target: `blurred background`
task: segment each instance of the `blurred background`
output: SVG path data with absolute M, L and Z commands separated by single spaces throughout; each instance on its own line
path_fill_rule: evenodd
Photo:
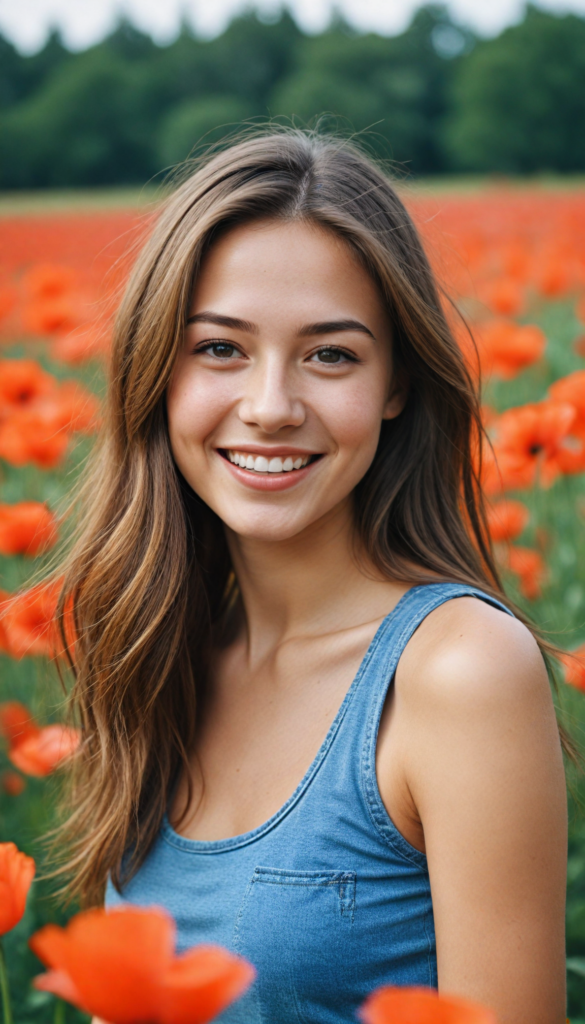
M 526 5 L 520 0 L 465 0 L 423 5 L 412 0 L 292 0 L 285 6 L 267 0 L 250 7 L 233 0 L 0 0 L 0 842 L 12 841 L 37 860 L 37 874 L 24 917 L 4 938 L 17 1024 L 85 1024 L 83 1015 L 30 986 L 41 966 L 28 947 L 30 934 L 47 922 L 65 922 L 76 908 L 65 905 L 48 873 L 47 838 L 55 826 L 67 752 L 77 744 L 77 732 L 65 729 L 66 703 L 54 664 L 51 628 L 57 590 L 41 582 L 47 562 L 67 540 L 66 503 L 98 432 L 115 308 L 140 240 L 149 230 L 178 163 L 248 126 L 272 120 L 351 136 L 394 171 L 397 189 L 420 229 L 438 279 L 474 331 L 483 379 L 484 418 L 497 457 L 512 454 L 522 473 L 504 479 L 493 472 L 485 481 L 490 500 L 489 526 L 507 591 L 560 648 L 578 656 L 560 661 L 556 704 L 570 733 L 585 752 L 585 0 L 551 0 Z M 569 1012 L 573 1024 L 585 1024 L 585 776 L 569 768 L 571 817 L 567 922 Z M 467 357 L 466 333 L 457 332 Z
M 143 185 L 188 156 L 199 139 L 214 140 L 219 132 L 249 119 L 284 118 L 304 126 L 329 113 L 345 131 L 367 132 L 369 146 L 413 175 L 577 173 L 585 168 L 585 2 L 522 6 L 513 0 L 473 0 L 417 6 L 407 0 L 363 0 L 335 7 L 298 0 L 285 6 L 248 7 L 225 0 L 199 0 L 199 4 L 140 0 L 121 8 L 106 0 L 87 4 L 80 0 L 2 0 L 0 7 L 0 190 Z

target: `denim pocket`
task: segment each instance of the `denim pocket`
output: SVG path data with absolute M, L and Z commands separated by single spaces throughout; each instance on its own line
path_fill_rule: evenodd
M 356 898 L 356 873 L 351 871 L 301 871 L 262 867 L 256 867 L 250 880 L 235 923 L 234 948 L 253 963 L 258 973 L 255 996 L 262 1020 L 284 1024 L 302 1024 L 319 1019 L 322 1007 L 343 999 L 348 943 L 352 935 Z
M 328 871 L 294 871 L 257 867 L 251 881 L 252 885 L 259 883 L 274 885 L 322 889 L 327 889 L 334 899 L 338 901 L 338 909 L 341 916 L 353 921 L 355 905 L 356 872 Z

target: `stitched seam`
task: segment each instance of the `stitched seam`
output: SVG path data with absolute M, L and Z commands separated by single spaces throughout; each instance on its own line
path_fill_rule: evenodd
M 233 936 L 234 950 L 237 952 L 241 952 L 241 948 L 240 927 L 243 915 L 247 905 L 254 881 L 254 873 L 249 881 L 245 891 L 234 923 Z
M 291 991 L 295 1010 L 298 1020 L 298 1024 L 312 1024 L 307 1019 L 302 1009 L 298 996 L 297 989 L 295 985 L 291 983 Z
M 308 885 L 335 884 L 350 882 L 355 879 L 355 872 L 351 871 L 297 871 L 282 869 L 273 869 L 260 866 L 256 866 L 254 874 L 260 880 L 275 884 Z
M 373 742 L 373 734 L 377 735 L 382 709 L 399 661 L 407 642 L 430 611 L 436 606 L 437 598 L 441 595 L 435 594 L 419 610 L 414 622 L 410 620 L 402 629 L 393 646 L 392 656 L 387 669 L 387 684 L 374 703 L 369 716 L 365 740 L 362 751 L 362 773 L 365 785 L 365 800 L 372 823 L 382 838 L 393 850 L 418 867 L 426 866 L 426 857 L 421 853 L 412 849 L 393 823 L 385 808 L 382 816 L 378 803 L 380 799 L 375 782 L 375 746 Z
M 504 605 L 485 594 L 480 589 L 457 584 L 442 583 L 427 585 L 440 588 L 418 609 L 414 622 L 410 620 L 403 628 L 394 642 L 391 658 L 387 667 L 387 684 L 377 697 L 370 711 L 362 753 L 362 775 L 365 800 L 370 818 L 381 837 L 395 852 L 418 867 L 426 867 L 427 861 L 426 856 L 412 847 L 399 831 L 382 803 L 377 784 L 375 764 L 376 744 L 380 720 L 384 704 L 400 658 L 408 641 L 431 611 L 450 600 L 465 596 L 473 596 L 500 608 L 508 613 L 512 614 Z M 406 593 L 413 593 L 415 588 Z M 403 611 L 408 608 L 405 604 Z
M 255 875 L 254 882 L 260 882 L 264 884 L 279 885 L 285 885 L 302 888 L 311 887 L 319 887 L 338 886 L 342 883 L 341 879 L 318 881 L 305 880 L 295 881 L 268 877 L 261 875 Z
M 430 932 L 429 923 L 433 916 L 431 907 L 424 913 L 424 924 L 425 934 L 427 938 L 428 946 L 428 956 L 427 958 L 429 974 L 429 987 L 436 987 L 436 956 L 433 947 L 434 944 Z M 434 920 L 433 922 L 433 933 L 434 931 Z

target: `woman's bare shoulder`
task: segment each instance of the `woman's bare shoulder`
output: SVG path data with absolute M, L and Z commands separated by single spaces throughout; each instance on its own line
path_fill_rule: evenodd
M 518 620 L 478 599 L 458 598 L 433 611 L 410 640 L 397 671 L 394 712 L 394 748 L 400 756 L 400 781 L 411 803 L 402 803 L 420 821 L 431 879 L 441 987 L 493 1006 L 505 1020 L 545 1022 L 564 1019 L 564 903 L 567 830 L 565 787 L 558 729 L 545 664 L 531 632 Z M 388 787 L 396 776 L 396 763 L 389 757 L 381 769 L 388 768 Z
M 400 661 L 396 677 L 397 696 L 408 703 L 422 704 L 427 710 L 454 707 L 464 713 L 494 705 L 501 708 L 543 701 L 552 706 L 547 672 L 540 650 L 530 630 L 516 618 L 478 598 L 464 597 L 448 601 L 428 615 L 409 642 Z

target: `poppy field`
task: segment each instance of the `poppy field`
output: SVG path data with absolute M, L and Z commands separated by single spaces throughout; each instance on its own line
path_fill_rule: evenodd
M 60 786 L 80 736 L 66 721 L 64 696 L 55 665 L 60 649 L 52 622 L 59 585 L 43 583 L 43 569 L 67 542 L 66 502 L 99 428 L 113 313 L 135 249 L 152 222 L 153 210 L 129 208 L 0 213 L 0 920 L 15 1023 L 82 1022 L 86 1010 L 113 1022 L 136 1020 L 109 1002 L 107 980 L 124 955 L 130 1003 L 142 991 L 144 1018 L 174 1024 L 208 1020 L 252 982 L 251 968 L 225 952 L 199 950 L 174 958 L 172 922 L 158 914 L 119 915 L 116 927 L 98 910 L 79 916 L 55 893 L 60 883 L 49 877 L 48 847 Z M 405 190 L 404 198 L 425 239 L 429 257 L 453 305 L 445 304 L 453 330 L 473 374 L 481 374 L 483 415 L 491 446 L 484 451 L 482 477 L 489 503 L 489 528 L 508 593 L 566 654 L 559 665 L 557 705 L 565 727 L 585 752 L 585 189 L 496 185 L 433 193 L 420 188 Z M 569 1011 L 573 1024 L 585 1023 L 585 787 L 576 769 L 569 769 L 571 820 L 567 921 Z M 365 1024 L 418 1020 L 490 1024 L 491 1014 L 478 1008 L 442 1005 L 436 996 L 381 990 L 361 1008 Z M 146 991 L 138 952 L 147 932 L 157 953 L 158 973 Z M 83 968 L 83 955 L 101 969 L 100 995 L 94 996 Z

